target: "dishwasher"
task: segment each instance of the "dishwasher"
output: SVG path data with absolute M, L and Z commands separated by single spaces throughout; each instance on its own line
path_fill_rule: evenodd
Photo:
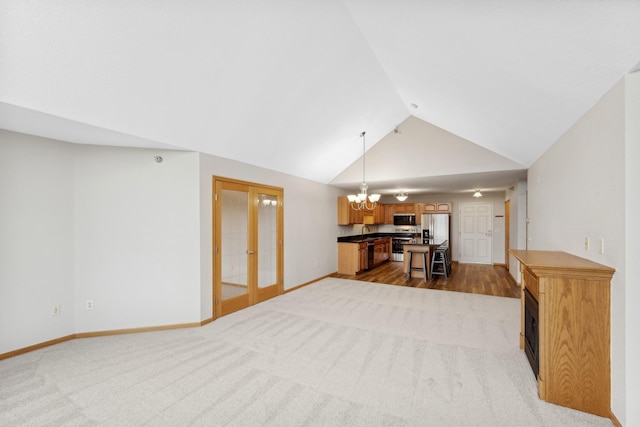
M 374 262 L 375 250 L 375 246 L 374 242 L 368 242 L 367 245 L 367 265 L 365 269 L 367 270 L 374 266 Z

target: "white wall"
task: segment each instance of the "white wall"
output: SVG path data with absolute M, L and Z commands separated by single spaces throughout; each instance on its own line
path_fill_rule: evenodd
M 187 152 L 75 145 L 75 264 L 76 332 L 82 332 L 196 322 L 200 322 L 199 231 L 198 154 Z M 90 310 L 83 309 L 86 299 L 93 300 L 95 308 Z M 163 157 L 163 163 L 158 163 L 153 159 L 157 154 Z
M 0 130 L 0 353 L 73 334 L 74 302 L 73 284 L 74 276 L 73 222 L 74 216 L 73 181 L 73 153 L 69 144 Z M 51 316 L 51 307 L 59 303 L 61 310 L 60 316 Z
M 631 426 L 640 425 L 640 396 L 640 366 L 637 362 L 640 358 L 640 335 L 637 330 L 637 325 L 640 325 L 640 311 L 637 306 L 640 299 L 640 287 L 637 282 L 640 275 L 640 224 L 638 217 L 640 210 L 640 170 L 638 166 L 640 156 L 640 70 L 626 77 L 626 101 L 625 188 L 625 231 L 626 237 L 625 266 L 627 282 L 625 286 L 625 325 L 631 325 L 624 330 L 626 352 L 625 356 L 626 368 L 624 372 L 624 379 L 626 383 L 626 396 L 627 408 L 626 425 Z
M 598 103 L 567 131 L 528 171 L 528 215 L 530 220 L 528 228 L 529 249 L 552 250 L 561 250 L 616 268 L 611 287 L 611 317 L 612 411 L 624 425 L 636 425 L 626 421 L 626 410 L 632 406 L 625 392 L 625 290 L 626 284 L 625 255 L 625 88 L 623 81 L 613 87 Z M 605 242 L 604 255 L 598 252 L 598 242 L 602 237 Z M 585 236 L 591 239 L 590 249 L 585 251 L 584 244 Z M 640 159 L 636 158 L 634 168 Z
M 75 333 L 197 322 L 212 317 L 212 174 L 284 188 L 285 260 L 284 288 L 288 289 L 337 271 L 337 249 L 335 231 L 337 212 L 336 198 L 341 192 L 336 188 L 230 160 L 189 152 L 78 145 L 4 131 L 0 133 L 0 354 Z M 50 316 L 52 304 L 61 304 L 61 315 Z M 85 310 L 85 302 L 89 299 L 94 301 L 94 310 Z M 156 154 L 163 157 L 163 163 L 153 161 Z

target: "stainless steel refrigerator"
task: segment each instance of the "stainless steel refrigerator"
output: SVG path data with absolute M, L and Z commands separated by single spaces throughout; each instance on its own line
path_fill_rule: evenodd
M 446 241 L 447 242 L 445 246 L 450 246 L 450 240 L 451 236 L 450 231 L 450 214 L 422 214 L 421 219 L 422 235 L 425 240 L 427 237 L 436 241 Z

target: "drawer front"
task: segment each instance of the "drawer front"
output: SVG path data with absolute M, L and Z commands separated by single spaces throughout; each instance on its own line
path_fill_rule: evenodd
M 537 276 L 536 276 L 527 269 L 524 273 L 525 282 L 525 286 L 537 301 L 539 301 L 538 288 L 538 280 Z

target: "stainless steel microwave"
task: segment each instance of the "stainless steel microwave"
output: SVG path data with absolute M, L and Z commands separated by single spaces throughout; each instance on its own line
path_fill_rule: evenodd
M 396 225 L 416 225 L 416 215 L 414 214 L 394 214 L 393 220 L 393 224 Z

